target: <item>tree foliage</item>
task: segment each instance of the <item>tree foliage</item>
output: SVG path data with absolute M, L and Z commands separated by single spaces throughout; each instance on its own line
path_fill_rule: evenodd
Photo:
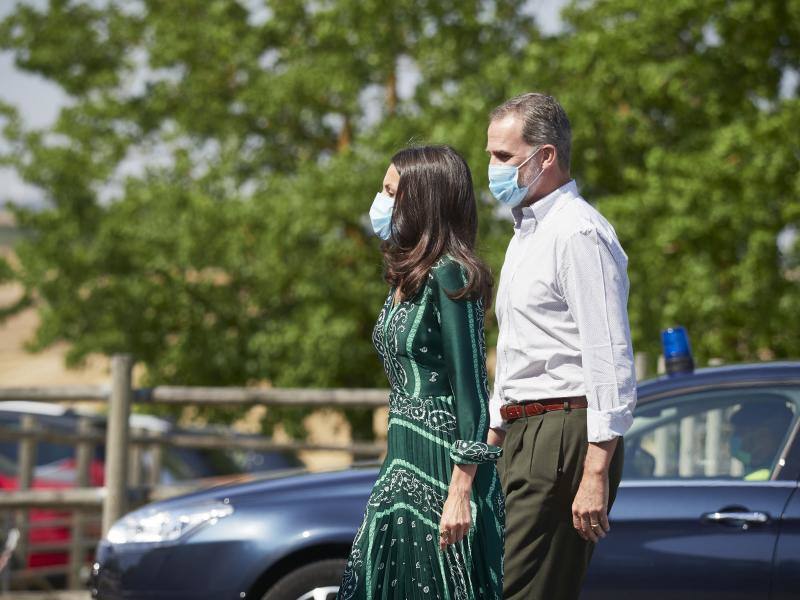
M 656 354 L 658 329 L 676 323 L 688 325 L 698 356 L 730 360 L 799 355 L 800 340 L 791 327 L 800 309 L 797 239 L 790 233 L 800 225 L 800 150 L 797 135 L 800 113 L 796 91 L 786 84 L 800 67 L 800 0 L 573 1 L 564 13 L 565 29 L 557 35 L 542 36 L 522 0 L 382 0 L 114 2 L 51 0 L 42 11 L 22 3 L 0 24 L 0 46 L 14 52 L 18 67 L 59 84 L 71 99 L 51 128 L 26 130 L 12 106 L 0 105 L 8 151 L 0 159 L 41 190 L 48 203 L 45 210 L 16 209 L 17 220 L 31 235 L 17 247 L 20 267 L 13 273 L 43 317 L 33 348 L 67 340 L 73 364 L 93 352 L 131 352 L 146 366 L 147 382 L 222 385 L 267 382 L 279 386 L 384 386 L 369 335 L 385 289 L 377 244 L 363 218 L 392 153 L 410 141 L 450 143 L 467 157 L 481 201 L 481 251 L 497 274 L 510 231 L 486 193 L 485 129 L 487 112 L 510 95 L 533 89 L 554 93 L 568 110 L 574 129 L 573 172 L 585 194 L 614 224 L 630 257 L 631 318 L 635 347 Z M 365 430 L 364 414 L 350 415 Z M 0 265 L 0 275 L 11 277 L 9 265 Z

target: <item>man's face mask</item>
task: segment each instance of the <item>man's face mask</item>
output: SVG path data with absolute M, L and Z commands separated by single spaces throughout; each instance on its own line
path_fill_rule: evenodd
M 519 174 L 519 169 L 535 156 L 543 148 L 539 148 L 528 157 L 519 165 L 489 165 L 488 169 L 489 185 L 490 191 L 497 200 L 505 205 L 513 208 L 522 202 L 531 186 L 533 186 L 543 173 L 542 169 L 527 186 L 519 186 L 518 182 Z

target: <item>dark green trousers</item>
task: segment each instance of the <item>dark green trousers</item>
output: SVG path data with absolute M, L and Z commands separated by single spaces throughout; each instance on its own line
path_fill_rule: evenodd
M 498 466 L 505 496 L 506 516 L 504 576 L 504 599 L 509 600 L 566 600 L 577 599 L 595 544 L 583 540 L 573 528 L 572 504 L 581 480 L 587 448 L 586 409 L 574 409 L 569 411 L 554 411 L 531 417 L 524 417 L 511 423 L 503 444 L 504 452 Z M 624 449 L 620 438 L 612 459 L 609 476 L 609 511 L 615 498 L 622 472 Z

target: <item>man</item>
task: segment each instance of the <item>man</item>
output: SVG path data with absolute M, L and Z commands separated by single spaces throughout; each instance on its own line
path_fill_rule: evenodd
M 628 281 L 626 273 L 627 258 L 611 225 L 579 195 L 575 182 L 570 177 L 571 128 L 565 112 L 554 98 L 532 92 L 510 100 L 491 112 L 488 139 L 490 189 L 498 200 L 511 207 L 515 225 L 501 273 L 495 309 L 499 326 L 494 392 L 492 397 L 489 443 L 505 446 L 500 469 L 506 500 L 506 529 L 504 598 L 514 600 L 565 600 L 577 597 L 595 544 L 610 532 L 608 516 L 622 473 L 623 446 L 621 437 L 630 428 L 636 397 L 632 348 L 627 313 Z
M 747 481 L 765 481 L 769 479 L 779 450 L 783 444 L 786 433 L 794 418 L 794 412 L 782 401 L 771 400 L 760 402 L 752 401 L 741 406 L 729 417 L 732 428 L 730 439 L 731 455 L 742 463 L 745 470 L 743 479 Z

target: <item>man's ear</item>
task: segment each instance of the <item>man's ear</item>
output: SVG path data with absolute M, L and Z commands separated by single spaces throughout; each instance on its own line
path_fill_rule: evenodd
M 551 145 L 546 145 L 542 147 L 543 158 L 542 165 L 543 170 L 551 166 L 556 164 L 558 159 L 557 154 L 556 148 Z

